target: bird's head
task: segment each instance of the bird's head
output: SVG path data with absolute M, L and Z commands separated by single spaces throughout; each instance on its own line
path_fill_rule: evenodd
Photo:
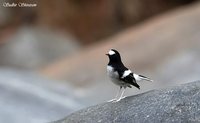
M 108 53 L 106 54 L 109 58 L 110 62 L 121 62 L 121 58 L 119 52 L 118 51 L 114 49 L 110 49 Z

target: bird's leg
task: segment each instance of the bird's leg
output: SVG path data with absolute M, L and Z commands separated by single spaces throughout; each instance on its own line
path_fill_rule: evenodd
M 127 98 L 126 97 L 126 96 L 122 96 L 121 99 Z M 124 86 L 124 90 L 123 95 L 125 92 L 126 86 L 125 88 Z
M 125 93 L 126 88 L 124 88 L 119 98 L 120 99 L 118 99 L 114 102 L 117 102 L 126 97 L 123 97 L 124 91 Z
M 112 102 L 117 100 L 117 98 L 119 95 L 121 91 L 122 87 L 121 85 L 120 88 L 116 95 L 114 99 L 109 100 L 108 102 Z

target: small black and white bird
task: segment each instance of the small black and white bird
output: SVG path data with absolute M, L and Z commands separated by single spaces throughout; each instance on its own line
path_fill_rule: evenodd
M 117 94 L 115 98 L 109 101 L 110 102 L 117 102 L 124 98 L 123 95 L 127 87 L 132 88 L 130 87 L 134 86 L 139 89 L 140 89 L 140 86 L 135 82 L 143 80 L 150 81 L 154 81 L 149 78 L 142 75 L 138 75 L 132 72 L 132 71 L 125 67 L 121 60 L 121 57 L 118 51 L 114 49 L 110 49 L 112 50 L 109 50 L 108 54 L 106 54 L 109 58 L 109 62 L 107 66 L 107 73 L 113 83 L 119 86 L 120 86 L 119 92 Z M 122 90 L 122 92 L 120 91 Z M 121 94 L 119 93 L 121 92 Z M 120 94 L 120 97 L 119 95 Z

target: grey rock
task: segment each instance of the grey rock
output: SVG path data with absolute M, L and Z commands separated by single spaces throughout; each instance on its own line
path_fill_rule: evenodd
M 79 46 L 76 40 L 72 36 L 65 34 L 65 35 L 55 31 L 50 31 L 47 29 L 37 27 L 27 26 L 23 26 L 17 30 L 15 34 L 5 40 L 5 44 L 0 46 L 0 66 L 5 66 L 29 69 L 34 69 L 42 67 L 64 57 L 65 56 L 67 56 L 78 49 L 80 47 Z
M 0 73 L 0 123 L 42 123 L 52 121 L 63 117 L 68 114 L 84 107 L 86 105 L 74 95 L 74 90 L 71 86 L 57 82 L 51 81 L 46 78 L 40 76 L 33 72 L 23 71 L 22 70 L 4 69 L 0 68 Z
M 126 98 L 116 103 L 105 103 L 90 107 L 71 114 L 61 120 L 53 122 L 56 123 L 153 123 L 191 123 L 195 123 L 200 122 L 200 81 L 190 83 L 177 86 L 166 89 L 155 90 L 144 93 Z
M 5 24 L 7 24 L 7 22 L 10 22 L 11 17 L 12 13 L 11 15 L 11 10 L 3 6 L 3 5 L 5 1 L 1 1 L 0 10 L 0 26 L 1 26 Z

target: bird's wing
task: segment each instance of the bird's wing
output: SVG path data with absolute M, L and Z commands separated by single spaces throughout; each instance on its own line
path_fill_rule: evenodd
M 139 90 L 140 88 L 140 87 L 136 82 L 135 78 L 133 77 L 133 73 L 130 71 L 132 70 L 130 70 L 123 65 L 122 64 L 119 68 L 119 66 L 115 68 L 115 71 L 117 71 L 119 75 L 119 79 L 122 81 L 124 81 L 124 82 L 134 86 L 138 88 Z
M 140 89 L 140 87 L 136 82 L 135 78 L 133 77 L 133 73 L 130 73 L 130 74 L 120 79 L 123 81 L 136 87 L 139 89 Z

